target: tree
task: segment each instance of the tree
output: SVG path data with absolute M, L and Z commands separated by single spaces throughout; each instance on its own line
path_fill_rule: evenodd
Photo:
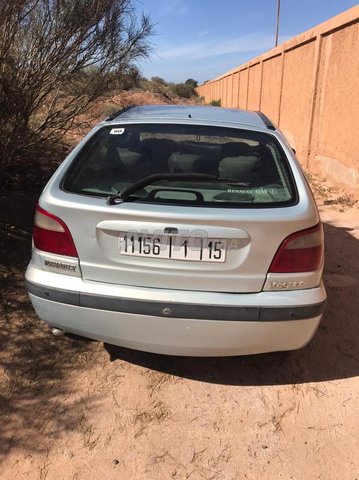
M 151 81 L 158 84 L 165 86 L 167 86 L 167 83 L 162 77 L 156 76 L 152 77 L 151 76 Z
M 143 14 L 140 18 L 136 15 L 133 0 L 0 0 L 0 146 L 2 153 L 1 163 L 7 165 L 28 148 L 55 135 L 63 134 L 73 126 L 77 116 L 87 111 L 93 102 L 115 83 L 123 72 L 129 73 L 139 60 L 147 59 L 152 51 L 149 39 L 153 32 L 149 17 Z
M 197 87 L 198 87 L 198 82 L 196 80 L 192 79 L 187 79 L 185 83 L 187 85 L 189 85 L 193 87 L 193 89 Z
M 192 97 L 192 96 L 196 96 L 198 95 L 193 84 L 191 78 L 184 83 L 179 83 L 174 85 L 174 90 L 175 94 L 181 97 L 188 98 L 188 99 Z
M 138 88 L 140 85 L 140 83 L 143 78 L 138 68 L 134 66 L 130 66 L 130 67 L 123 71 L 120 75 L 116 83 L 116 87 L 122 90 L 130 90 L 134 88 Z

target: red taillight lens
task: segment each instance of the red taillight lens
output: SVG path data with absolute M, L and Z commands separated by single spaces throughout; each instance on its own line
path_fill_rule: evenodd
M 269 269 L 269 273 L 291 273 L 316 271 L 321 267 L 323 259 L 323 229 L 320 223 L 317 226 L 294 233 L 285 239 L 279 248 L 273 260 Z
M 74 257 L 78 256 L 70 231 L 64 222 L 54 215 L 46 211 L 37 205 L 35 213 L 33 237 L 34 245 L 37 249 L 47 252 L 62 255 Z

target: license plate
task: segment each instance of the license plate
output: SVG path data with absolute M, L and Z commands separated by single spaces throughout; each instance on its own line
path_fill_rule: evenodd
M 195 238 L 185 238 L 178 236 L 154 236 L 128 233 L 124 233 L 120 236 L 119 245 L 119 252 L 121 255 L 150 257 L 155 258 L 204 262 L 224 262 L 226 254 L 226 240 L 222 239 L 214 239 L 194 237 Z

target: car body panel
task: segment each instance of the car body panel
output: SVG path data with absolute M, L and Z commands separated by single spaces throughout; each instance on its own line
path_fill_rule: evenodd
M 80 195 L 63 191 L 61 185 L 64 172 L 75 156 L 70 157 L 58 171 L 40 199 L 40 206 L 59 216 L 68 225 L 77 247 L 83 276 L 87 279 L 138 286 L 150 285 L 160 288 L 168 286 L 177 289 L 205 290 L 231 292 L 259 292 L 263 288 L 270 263 L 282 240 L 293 232 L 316 225 L 320 221 L 317 209 L 311 199 L 310 191 L 291 150 L 283 142 L 298 190 L 298 204 L 293 206 L 257 209 L 249 208 L 204 208 L 171 205 L 138 203 L 124 203 L 109 207 L 104 199 Z M 134 225 L 134 229 L 145 234 L 163 234 L 164 229 L 174 227 L 192 237 L 200 231 L 210 238 L 228 238 L 235 247 L 228 251 L 226 263 L 186 262 L 153 258 L 125 257 L 118 254 L 119 233 Z M 193 115 L 188 124 L 215 125 L 215 120 L 196 120 L 193 108 L 179 107 L 170 108 L 171 117 L 167 120 L 159 115 L 168 109 L 153 107 L 146 108 L 137 107 L 121 115 L 121 120 L 130 122 L 157 121 L 161 117 L 161 123 L 182 124 L 186 116 Z M 250 131 L 268 131 L 255 112 L 243 112 L 244 121 L 251 122 Z M 218 118 L 227 117 L 215 108 L 200 107 L 201 117 L 214 115 Z M 229 121 L 238 114 L 237 110 L 229 110 L 228 128 L 243 128 L 243 124 L 237 124 Z M 271 130 L 270 133 L 282 142 L 281 134 Z M 113 226 L 112 233 L 103 226 L 109 221 Z M 115 126 L 122 124 L 117 120 L 109 123 Z M 271 236 L 271 242 L 265 241 L 269 231 Z M 273 230 L 273 218 L 275 218 L 275 227 Z M 94 128 L 93 135 L 99 130 Z
M 70 154 L 47 184 L 39 200 L 41 208 L 60 218 L 69 228 L 79 255 L 79 260 L 38 251 L 35 247 L 26 275 L 26 281 L 40 289 L 45 286 L 59 291 L 68 290 L 80 299 L 89 296 L 136 301 L 158 301 L 162 310 L 171 309 L 174 303 L 198 306 L 202 312 L 205 306 L 243 309 L 247 308 L 302 307 L 325 303 L 325 291 L 321 281 L 323 265 L 316 271 L 286 274 L 267 273 L 273 258 L 284 239 L 293 233 L 318 225 L 320 219 L 312 194 L 296 157 L 280 131 L 267 125 L 257 113 L 208 107 L 153 106 L 133 108 L 123 112 L 119 117 L 102 122 L 91 131 Z M 258 208 L 227 208 L 187 206 L 156 203 L 128 202 L 108 206 L 104 197 L 79 194 L 63 190 L 62 182 L 74 160 L 87 142 L 104 126 L 121 129 L 125 125 L 145 124 L 218 126 L 269 134 L 279 142 L 287 159 L 296 189 L 297 201 L 293 205 Z M 154 352 L 184 355 L 231 355 L 300 348 L 311 339 L 323 313 L 299 320 L 270 318 L 266 322 L 244 320 L 239 314 L 237 322 L 207 318 L 184 318 L 142 313 L 133 313 L 96 308 L 96 303 L 62 304 L 60 293 L 54 301 L 42 298 L 29 289 L 31 300 L 40 318 L 52 326 L 115 344 Z M 178 229 L 171 237 L 185 239 L 199 234 L 210 239 L 223 239 L 232 246 L 227 249 L 225 262 L 206 262 L 123 255 L 119 251 L 124 232 L 138 232 L 147 236 L 166 235 L 165 229 Z
M 143 314 L 135 314 L 75 306 L 47 300 L 30 294 L 30 298 L 37 313 L 49 325 L 63 330 L 120 346 L 150 352 L 175 355 L 208 356 L 242 355 L 278 351 L 294 350 L 303 347 L 310 341 L 316 330 L 321 319 L 321 315 L 304 319 L 260 322 L 256 321 L 234 321 L 180 318 L 170 318 L 166 316 L 151 316 Z M 320 294 L 324 298 L 324 292 Z
M 320 321 L 326 298 L 324 285 L 306 291 L 266 292 L 241 294 L 219 293 L 122 286 L 86 281 L 77 277 L 65 277 L 60 289 L 59 274 L 47 272 L 30 265 L 27 272 L 27 285 L 32 303 L 39 317 L 51 326 L 70 332 L 121 346 L 165 354 L 204 356 L 239 355 L 301 348 L 310 341 Z M 309 307 L 318 314 L 295 319 L 296 312 L 305 312 Z M 255 315 L 256 310 L 262 310 L 262 315 Z M 182 316 L 176 316 L 177 311 L 183 311 Z M 104 308 L 96 308 L 102 303 Z M 190 311 L 194 316 L 187 315 Z

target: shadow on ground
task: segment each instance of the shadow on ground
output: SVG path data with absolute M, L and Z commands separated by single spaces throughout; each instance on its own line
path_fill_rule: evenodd
M 49 329 L 40 321 L 33 310 L 24 288 L 24 272 L 31 254 L 31 235 L 33 215 L 38 194 L 26 194 L 14 191 L 0 194 L 0 249 L 2 253 L 0 263 L 0 450 L 0 459 L 16 446 L 31 452 L 42 452 L 47 450 L 50 438 L 55 438 L 64 431 L 83 430 L 85 435 L 87 417 L 91 411 L 88 398 L 84 398 L 80 391 L 72 402 L 66 401 L 70 393 L 74 393 L 74 388 L 69 379 L 73 373 L 91 364 L 92 348 L 101 349 L 101 344 L 89 344 L 85 341 L 74 340 L 66 337 L 55 338 L 49 333 Z
M 359 372 L 359 352 L 357 346 L 359 335 L 359 263 L 359 243 L 347 229 L 325 224 L 326 252 L 326 263 L 324 277 L 328 298 L 326 311 L 314 339 L 303 349 L 288 353 L 278 353 L 239 357 L 203 358 L 173 357 L 134 351 L 109 345 L 106 348 L 112 361 L 119 359 L 169 374 L 206 382 L 233 385 L 269 385 L 327 381 L 357 376 Z

